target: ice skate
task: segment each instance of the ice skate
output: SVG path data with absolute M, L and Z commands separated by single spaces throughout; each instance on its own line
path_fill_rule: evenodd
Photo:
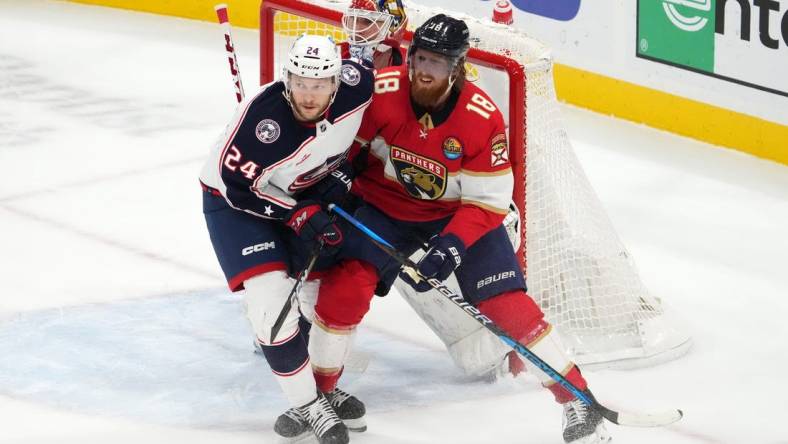
M 357 432 L 364 432 L 367 428 L 366 422 L 364 418 L 365 412 L 365 406 L 358 398 L 345 392 L 336 387 L 333 391 L 325 394 L 326 397 L 338 416 L 344 423 L 350 431 Z
M 278 435 L 280 444 L 292 444 L 302 442 L 313 435 L 310 427 L 305 418 L 302 417 L 297 408 L 291 408 L 278 417 L 274 425 L 274 432 Z
M 317 399 L 303 406 L 290 409 L 278 417 L 274 427 L 275 431 L 280 438 L 280 442 L 287 443 L 300 442 L 307 439 L 313 433 L 319 444 L 345 444 L 349 443 L 348 429 L 341 421 L 324 395 L 319 394 Z
M 565 442 L 569 444 L 602 444 L 610 442 L 611 438 L 608 433 L 605 427 L 603 418 L 600 413 L 586 405 L 584 402 L 577 398 L 572 401 L 563 404 L 564 411 L 563 422 L 563 437 Z M 593 399 L 591 392 L 587 390 L 583 392 Z

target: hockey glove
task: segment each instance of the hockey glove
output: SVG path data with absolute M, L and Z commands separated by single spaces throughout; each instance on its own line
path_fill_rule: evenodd
M 348 162 L 344 162 L 336 169 L 317 183 L 303 192 L 301 196 L 307 199 L 313 199 L 326 204 L 330 203 L 334 203 L 341 206 L 345 206 L 345 200 L 351 188 L 354 175 L 354 171 L 352 165 Z
M 427 252 L 418 263 L 418 270 L 421 275 L 427 278 L 435 278 L 443 282 L 461 264 L 462 259 L 466 252 L 465 244 L 454 234 L 435 235 L 430 239 Z M 431 285 L 423 280 L 417 282 L 407 273 L 404 271 L 400 273 L 400 278 L 414 288 L 417 292 L 423 292 L 433 289 Z
M 343 240 L 343 234 L 339 228 L 317 202 L 307 200 L 300 202 L 294 206 L 286 216 L 284 220 L 287 225 L 296 233 L 303 242 L 312 245 L 316 242 L 323 242 L 323 247 L 321 251 L 321 255 L 330 255 L 336 253 Z

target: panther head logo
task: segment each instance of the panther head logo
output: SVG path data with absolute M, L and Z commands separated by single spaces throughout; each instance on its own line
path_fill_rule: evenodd
M 404 181 L 409 184 L 415 185 L 418 192 L 424 195 L 421 197 L 434 198 L 440 194 L 441 188 L 435 184 L 435 175 L 427 173 L 414 167 L 409 167 L 401 170 L 401 175 Z

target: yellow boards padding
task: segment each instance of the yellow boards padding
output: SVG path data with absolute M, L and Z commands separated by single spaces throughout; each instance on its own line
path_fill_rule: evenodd
M 788 126 L 782 125 L 744 114 L 604 76 L 562 65 L 555 64 L 555 78 L 557 93 L 560 99 L 578 106 L 636 122 L 714 144 L 728 147 L 788 165 Z

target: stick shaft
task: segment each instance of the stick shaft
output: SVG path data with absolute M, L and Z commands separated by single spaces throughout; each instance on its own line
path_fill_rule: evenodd
M 608 420 L 616 424 L 643 427 L 663 426 L 679 420 L 683 415 L 680 410 L 676 410 L 658 414 L 622 414 L 607 408 L 578 388 L 568 380 L 560 373 L 521 343 L 510 336 L 491 320 L 440 281 L 434 278 L 426 278 L 418 272 L 417 265 L 388 242 L 338 206 L 330 203 L 329 210 L 341 216 L 362 232 L 366 234 L 375 245 L 400 263 L 404 267 L 406 272 L 411 273 L 428 282 L 433 288 L 462 309 L 467 314 L 528 360 L 559 384 L 589 406 L 597 410 Z
M 240 103 L 245 96 L 234 46 L 232 38 L 227 6 L 226 4 L 217 4 L 215 8 L 218 20 L 223 29 L 225 40 L 225 49 L 227 53 L 229 65 L 233 83 L 235 88 L 236 99 Z

